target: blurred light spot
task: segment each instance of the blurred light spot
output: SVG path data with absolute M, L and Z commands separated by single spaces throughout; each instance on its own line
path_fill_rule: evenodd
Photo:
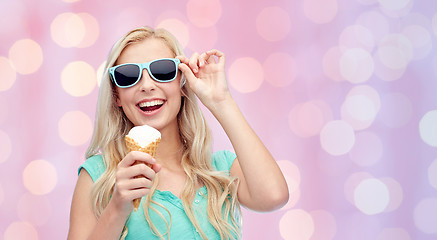
M 0 163 L 2 163 L 6 161 L 10 156 L 12 152 L 12 144 L 9 136 L 4 131 L 0 130 Z
M 289 125 L 292 131 L 297 135 L 301 137 L 309 137 L 313 136 L 318 135 L 323 127 L 327 122 L 332 120 L 332 113 L 330 109 L 329 105 L 324 102 L 320 101 L 311 101 L 299 104 L 298 104 L 293 108 L 289 114 Z
M 62 70 L 61 77 L 61 81 L 63 89 L 69 94 L 75 97 L 79 97 L 87 95 L 93 90 L 96 84 L 96 75 L 95 71 L 92 66 L 87 63 L 83 61 L 74 61 L 76 62 L 71 62 Z
M 0 80 L 1 78 L 0 85 L 0 92 L 8 90 L 12 87 L 16 80 L 16 72 L 12 64 L 9 59 L 0 56 Z
M 435 159 L 428 168 L 428 178 L 430 185 L 436 189 L 437 189 L 437 159 Z
M 382 64 L 389 68 L 394 69 L 404 69 L 408 65 L 411 60 L 413 56 L 413 49 L 411 43 L 408 38 L 401 34 L 390 34 L 383 38 L 378 46 L 377 55 L 380 60 Z
M 437 147 L 437 110 L 433 110 L 428 112 L 422 117 L 420 121 L 419 126 L 420 135 L 423 141 L 429 145 L 435 147 Z
M 232 63 L 229 69 L 229 81 L 232 87 L 238 91 L 242 93 L 254 92 L 260 87 L 263 82 L 264 76 L 263 70 L 261 65 L 256 59 L 248 57 L 244 57 L 236 60 Z M 247 80 L 250 79 L 250 82 Z
M 66 13 L 62 13 L 56 16 L 52 23 L 50 27 L 51 32 L 51 36 L 54 42 L 60 46 L 65 48 L 76 47 L 83 41 L 86 35 L 86 28 L 85 24 L 82 18 L 77 14 L 68 12 Z
M 403 54 L 397 47 L 393 46 L 386 46 L 384 47 L 380 47 L 378 50 L 378 55 L 380 58 L 383 64 L 390 68 L 396 69 L 403 68 L 409 63 Z
M 292 208 L 295 207 L 295 206 L 300 199 L 301 193 L 301 191 L 299 187 L 299 183 L 292 177 L 288 175 L 284 175 L 285 180 L 286 180 L 289 192 L 289 197 L 288 202 L 280 209 L 283 210 L 287 210 Z
M 190 37 L 188 28 L 185 23 L 180 20 L 172 18 L 168 19 L 166 19 L 160 22 L 157 26 L 157 28 L 163 28 L 172 33 L 182 46 L 182 48 L 185 48 L 188 44 Z
M 362 83 L 368 80 L 372 75 L 374 71 L 374 66 L 373 59 L 369 52 L 363 49 L 357 48 L 352 48 L 354 49 L 349 49 L 344 52 L 340 59 L 340 72 L 343 77 L 348 81 L 352 83 Z
M 256 27 L 259 35 L 268 41 L 278 41 L 283 39 L 287 36 L 290 31 L 291 25 L 289 13 L 281 8 L 277 7 L 269 7 L 263 9 L 258 15 L 256 19 Z
M 341 115 L 343 120 L 347 122 L 356 130 L 361 130 L 369 127 L 373 122 L 375 117 L 378 112 L 374 102 L 366 95 L 356 94 L 358 95 L 353 95 L 347 96 L 344 102 L 341 107 Z
M 377 237 L 376 240 L 409 240 L 411 239 L 410 236 L 407 231 L 401 228 L 384 228 Z
M 404 8 L 409 4 L 410 0 L 378 0 L 380 4 L 381 7 L 386 9 L 389 10 L 394 11 L 398 11 Z
M 283 239 L 287 240 L 296 239 L 302 240 L 306 240 L 310 239 L 314 232 L 314 228 L 315 228 L 313 219 L 309 213 L 301 209 L 293 209 L 286 212 L 282 217 L 279 223 L 279 227 L 280 233 Z
M 34 226 L 27 222 L 13 222 L 7 227 L 5 232 L 4 235 L 4 240 L 16 240 L 20 239 L 31 240 L 37 240 L 39 239 L 37 231 L 34 227 Z
M 187 17 L 192 24 L 198 27 L 202 27 L 202 28 L 214 26 L 220 18 L 222 14 L 222 9 L 221 4 L 219 0 L 212 0 L 208 1 L 198 0 L 189 0 L 186 6 Z
M 351 96 L 361 95 L 365 96 L 373 102 L 373 106 L 375 107 L 375 111 L 379 112 L 381 105 L 380 98 L 379 94 L 375 89 L 368 85 L 358 85 L 360 86 L 356 86 L 349 91 L 346 97 L 347 98 Z
M 39 196 L 28 193 L 26 193 L 19 199 L 17 207 L 17 211 L 19 218 L 23 221 L 28 222 L 36 226 L 41 226 L 47 223 L 50 218 L 52 214 L 52 206 L 50 202 L 46 196 Z
M 322 24 L 327 23 L 332 21 L 337 14 L 338 12 L 338 5 L 337 0 L 326 0 L 322 1 L 316 0 L 304 0 L 303 6 L 304 14 L 308 19 L 317 24 Z
M 405 7 L 398 10 L 392 10 L 382 7 L 380 9 L 383 14 L 391 18 L 404 18 L 408 17 L 411 13 L 411 11 L 413 7 L 414 6 L 412 1 L 410 1 Z M 403 20 L 405 19 L 401 19 Z
M 60 120 L 58 124 L 58 128 L 59 134 L 62 140 L 69 145 L 78 146 L 86 143 L 90 138 L 92 134 L 92 122 L 90 118 L 84 113 L 80 111 L 71 111 L 64 114 Z
M 25 187 L 32 193 L 36 195 L 42 195 L 50 193 L 56 185 L 58 180 L 56 170 L 54 166 L 49 162 L 45 160 L 34 160 L 28 164 L 25 168 L 23 172 L 23 182 Z
M 81 18 L 81 19 L 85 27 L 85 34 L 83 38 L 76 47 L 80 48 L 84 48 L 92 46 L 97 40 L 99 36 L 100 30 L 100 28 L 97 20 L 91 15 L 87 13 L 80 13 L 76 15 Z
M 191 26 L 190 25 L 189 32 L 190 30 L 190 35 L 191 37 L 188 46 L 189 47 L 194 51 L 192 52 L 204 52 L 211 49 L 214 49 L 217 41 L 218 35 L 216 27 L 204 28 L 199 28 Z
M 353 128 L 347 123 L 341 120 L 335 120 L 327 123 L 323 128 L 320 133 L 320 140 L 323 150 L 332 155 L 337 156 L 345 154 L 349 152 L 353 146 L 355 142 L 355 134 Z
M 436 234 L 437 232 L 437 198 L 426 198 L 419 202 L 416 206 L 414 210 L 414 222 L 416 227 L 421 231 L 427 234 Z
M 424 58 L 429 55 L 432 49 L 432 40 L 431 35 L 426 28 L 416 25 L 409 25 L 402 30 L 402 34 L 408 38 L 412 45 L 414 51 L 413 52 L 413 60 L 419 60 Z
M 380 180 L 385 184 L 389 192 L 389 198 L 390 200 L 387 206 L 384 210 L 384 212 L 390 212 L 396 210 L 401 204 L 403 200 L 403 190 L 399 182 L 395 180 L 392 178 L 381 178 Z
M 78 2 L 81 0 L 62 0 L 63 2 L 70 3 Z
M 291 208 L 294 207 L 300 198 L 300 191 L 299 184 L 300 186 L 301 176 L 300 171 L 297 166 L 290 161 L 286 160 L 278 160 L 277 163 L 281 170 L 287 183 L 289 191 L 289 199 L 286 205 L 285 205 L 280 209 L 282 210 L 286 210 Z
M 367 179 L 362 181 L 356 188 L 354 192 L 354 196 L 355 206 L 362 212 L 368 215 L 372 215 L 380 213 L 384 211 L 388 204 L 390 200 L 390 196 L 387 187 L 384 183 L 377 179 Z
M 369 12 L 364 12 L 360 15 L 356 21 L 356 24 L 358 24 L 364 27 L 370 31 L 374 40 L 374 42 L 377 42 L 389 33 L 390 28 L 389 25 L 387 18 L 378 11 L 367 11 Z
M 353 147 L 349 153 L 350 158 L 358 165 L 363 167 L 366 166 L 371 166 L 375 164 L 380 161 L 383 153 L 383 147 L 381 139 L 375 134 L 370 132 L 358 132 L 355 137 L 355 143 Z
M 12 46 L 9 51 L 9 58 L 16 71 L 21 74 L 31 74 L 37 71 L 41 66 L 43 62 L 43 53 L 41 48 L 39 44 L 34 41 L 30 39 L 23 39 L 15 42 Z
M 359 25 L 353 25 L 344 29 L 340 35 L 339 40 L 339 45 L 342 50 L 352 49 L 354 48 L 363 49 L 368 52 L 372 52 L 373 49 L 375 45 L 375 42 L 372 34 L 369 29 L 363 26 Z
M 383 123 L 388 126 L 394 128 L 400 127 L 405 125 L 409 122 L 413 115 L 413 106 L 411 102 L 404 94 L 400 93 L 390 93 L 382 97 L 382 109 L 380 113 L 380 118 Z
M 318 210 L 314 211 L 311 211 L 310 214 L 314 222 L 314 233 L 311 238 L 311 240 L 329 240 L 334 239 L 335 236 L 337 231 L 337 224 L 335 219 L 333 215 L 327 211 L 323 210 Z
M 353 205 L 355 205 L 354 194 L 355 194 L 355 190 L 361 182 L 367 179 L 373 179 L 373 177 L 370 173 L 364 172 L 357 172 L 359 173 L 354 173 L 349 176 L 345 182 L 344 187 L 344 192 L 346 200 Z
M 373 59 L 374 59 L 375 67 L 375 75 L 379 77 L 381 79 L 385 81 L 394 81 L 399 79 L 404 75 L 406 71 L 406 67 L 397 69 L 393 69 L 388 67 L 384 64 L 383 64 L 378 56 L 378 53 L 375 53 Z
M 342 77 L 340 70 L 340 60 L 343 54 L 340 49 L 340 48 L 336 46 L 329 49 L 324 55 L 322 61 L 323 67 L 323 71 L 325 75 L 326 76 L 332 80 L 337 81 L 342 81 L 346 80 Z
M 98 68 L 96 74 L 97 80 L 96 78 L 98 87 L 100 87 L 102 79 L 104 74 L 106 63 L 106 61 L 104 61 Z
M 283 174 L 288 176 L 294 180 L 295 180 L 297 184 L 300 184 L 301 178 L 300 170 L 299 169 L 295 164 L 288 160 L 280 160 L 276 162 L 279 166 Z
M 266 80 L 274 86 L 279 87 L 284 87 L 290 85 L 295 79 L 297 74 L 298 68 L 295 61 L 289 54 L 285 53 L 277 52 L 272 54 L 268 56 L 263 65 Z

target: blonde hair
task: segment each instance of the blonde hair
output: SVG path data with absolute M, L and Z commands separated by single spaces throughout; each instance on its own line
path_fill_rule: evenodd
M 223 172 L 218 172 L 213 169 L 211 162 L 211 134 L 204 117 L 198 106 L 196 97 L 192 90 L 183 84 L 185 80 L 182 75 L 181 83 L 183 98 L 181 109 L 177 116 L 181 140 L 184 146 L 182 161 L 182 165 L 187 177 L 184 189 L 181 194 L 181 198 L 186 214 L 203 239 L 207 239 L 194 215 L 191 202 L 197 190 L 196 185 L 200 182 L 207 188 L 208 204 L 207 213 L 209 221 L 220 235 L 221 239 L 227 239 L 240 238 L 241 226 L 240 216 L 241 212 L 237 196 L 238 180 Z M 182 48 L 175 38 L 167 31 L 163 29 L 154 29 L 147 27 L 142 27 L 130 31 L 113 46 L 105 67 L 105 72 L 101 83 L 93 136 L 86 154 L 87 158 L 98 154 L 102 155 L 106 168 L 103 174 L 94 184 L 91 191 L 92 204 L 95 215 L 99 217 L 109 202 L 115 183 L 115 174 L 118 164 L 127 153 L 124 137 L 133 126 L 126 116 L 121 108 L 116 105 L 116 90 L 108 75 L 108 69 L 114 65 L 124 48 L 133 42 L 139 42 L 148 38 L 155 38 L 164 41 L 175 56 L 183 54 Z M 157 210 L 151 207 L 150 203 L 154 203 L 168 211 L 165 207 L 151 200 L 158 184 L 159 177 L 156 177 L 144 204 L 144 211 L 146 219 L 153 233 L 163 239 L 165 234 L 169 238 L 171 223 L 171 213 L 166 233 L 160 233 L 150 219 L 149 208 L 163 217 Z M 126 236 L 127 232 L 125 227 L 122 238 Z

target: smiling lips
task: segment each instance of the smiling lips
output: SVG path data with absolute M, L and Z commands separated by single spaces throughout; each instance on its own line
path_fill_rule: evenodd
M 140 102 L 138 105 L 139 107 L 142 111 L 147 112 L 149 113 L 154 111 L 160 108 L 164 104 L 164 100 L 152 100 L 154 101 L 150 101 Z

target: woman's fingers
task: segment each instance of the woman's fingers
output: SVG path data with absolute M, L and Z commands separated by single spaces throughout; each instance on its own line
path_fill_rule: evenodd
M 129 190 L 134 190 L 144 188 L 150 189 L 152 186 L 152 182 L 151 180 L 144 177 L 140 177 L 136 178 L 130 179 L 127 181 L 121 181 L 118 186 L 121 189 Z
M 196 52 L 189 58 L 188 58 L 184 56 L 177 56 L 178 59 L 181 60 L 181 63 L 186 64 L 194 74 L 198 73 L 199 69 L 203 67 L 207 64 L 212 64 L 217 63 L 224 64 L 225 58 L 225 57 L 224 53 L 216 49 L 213 49 L 200 54 Z
M 189 63 L 188 64 L 190 68 L 191 68 L 194 73 L 197 73 L 198 71 L 199 58 L 199 54 L 197 52 L 193 54 L 189 60 Z
M 118 165 L 120 167 L 128 167 L 134 165 L 134 163 L 138 161 L 143 163 L 152 165 L 156 163 L 156 160 L 150 155 L 146 153 L 138 151 L 132 151 L 127 154 Z
M 213 49 L 206 52 L 204 53 L 208 56 L 207 61 L 209 63 L 217 63 L 215 58 L 213 57 L 216 56 L 218 60 L 218 63 L 223 63 L 224 65 L 225 57 L 224 53 L 216 49 Z

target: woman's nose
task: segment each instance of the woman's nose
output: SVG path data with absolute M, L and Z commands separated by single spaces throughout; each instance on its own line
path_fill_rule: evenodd
M 155 89 L 156 85 L 155 86 L 155 82 L 149 74 L 148 70 L 147 69 L 143 69 L 142 75 L 140 80 L 139 83 L 141 87 L 141 90 L 146 90 Z

